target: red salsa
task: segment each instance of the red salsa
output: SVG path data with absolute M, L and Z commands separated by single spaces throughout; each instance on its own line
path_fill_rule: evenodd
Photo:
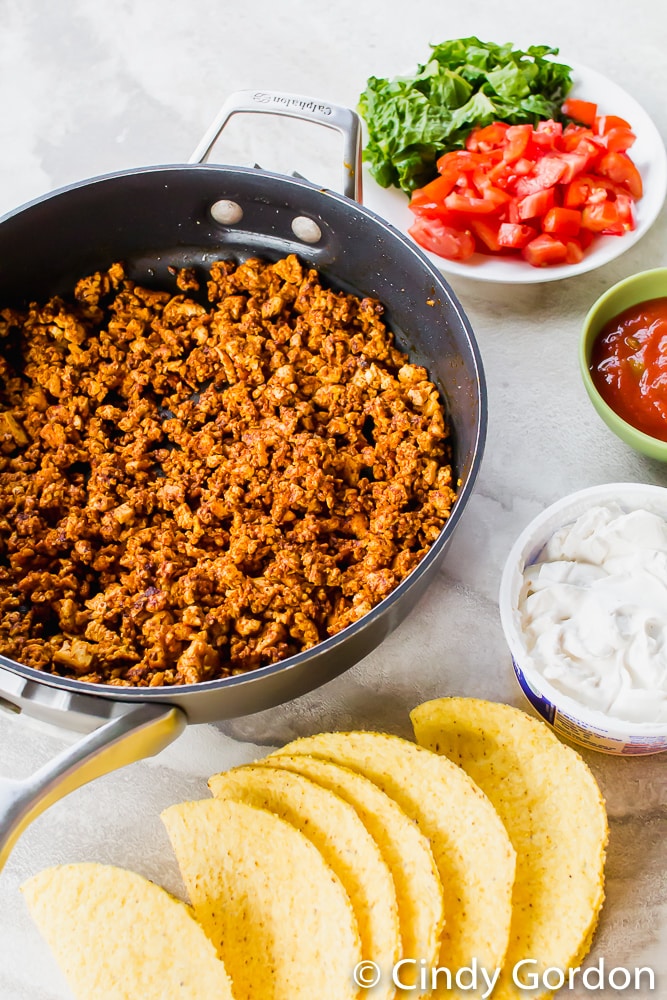
M 656 438 L 667 441 L 667 297 L 660 297 L 632 306 L 608 322 L 598 335 L 593 345 L 590 366 L 591 376 L 598 391 L 607 404 L 624 420 L 639 430 Z

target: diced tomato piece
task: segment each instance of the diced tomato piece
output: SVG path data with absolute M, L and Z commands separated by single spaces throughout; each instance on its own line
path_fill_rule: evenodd
M 626 231 L 631 231 L 635 229 L 636 224 L 634 212 L 634 203 L 632 197 L 627 194 L 619 194 L 616 195 L 614 203 L 617 209 L 619 221 Z
M 554 264 L 565 263 L 567 258 L 567 249 L 564 243 L 547 234 L 541 234 L 527 244 L 521 252 L 524 259 L 533 266 L 539 267 Z
M 568 239 L 565 243 L 566 249 L 566 263 L 573 264 L 579 263 L 583 259 L 584 251 L 580 243 L 576 240 L 572 239 Z
M 490 183 L 504 190 L 508 189 L 514 183 L 515 177 L 515 165 L 506 163 L 503 159 L 496 164 L 491 166 L 487 173 Z M 532 169 L 532 162 L 529 167 Z
M 521 224 L 522 221 L 519 216 L 518 203 L 519 205 L 517 198 L 512 198 L 506 207 L 504 214 L 504 220 L 511 224 L 516 225 Z
M 505 145 L 503 151 L 503 159 L 507 162 L 511 163 L 523 156 L 529 143 L 532 132 L 532 126 L 529 124 L 511 125 L 507 130 L 505 136 Z
M 461 226 L 461 217 L 459 213 L 454 213 L 447 210 L 441 202 L 430 201 L 408 206 L 415 215 L 422 218 L 438 219 L 446 225 L 456 228 Z
M 563 128 L 562 123 L 551 120 L 539 122 L 533 132 L 530 144 L 538 153 L 556 149 L 558 142 L 562 136 Z
M 535 218 L 540 218 L 545 215 L 554 204 L 555 196 L 553 188 L 547 188 L 528 195 L 519 201 L 517 207 L 519 220 L 523 220 Z
M 475 251 L 475 241 L 471 232 L 467 230 L 457 230 L 435 219 L 418 218 L 408 232 L 420 246 L 440 256 L 454 260 L 464 260 L 470 257 Z
M 520 249 L 538 235 L 537 231 L 533 227 L 525 225 L 504 222 L 500 224 L 498 231 L 498 242 L 501 247 Z
M 488 175 L 492 183 L 503 190 L 514 193 L 514 187 L 519 176 L 523 176 L 530 173 L 534 167 L 534 162 L 526 158 L 521 158 L 513 163 L 500 162 L 491 168 Z
M 577 209 L 558 207 L 553 207 L 547 212 L 542 221 L 542 227 L 543 231 L 557 236 L 570 237 L 577 235 L 581 226 L 581 212 Z
M 565 190 L 563 197 L 563 206 L 568 207 L 580 207 L 586 204 L 596 204 L 608 199 L 613 200 L 620 195 L 628 195 L 627 190 L 605 177 L 595 174 L 584 174 L 575 177 Z
M 438 217 L 439 211 L 439 205 L 435 202 L 419 201 L 415 203 L 411 200 L 408 207 L 415 215 L 428 218 L 433 218 Z
M 590 129 L 574 125 L 568 125 L 561 138 L 559 145 L 560 149 L 564 152 L 574 152 L 583 138 L 594 138 L 594 134 Z M 602 141 L 597 137 L 600 142 Z
M 556 155 L 546 155 L 538 160 L 532 173 L 518 180 L 516 186 L 516 192 L 519 197 L 525 197 L 546 188 L 550 188 L 560 181 L 566 169 L 566 164 Z
M 466 141 L 466 148 L 471 151 L 476 151 L 486 152 L 501 145 L 505 138 L 505 134 L 510 126 L 505 123 L 495 122 L 484 127 L 473 130 Z
M 577 240 L 584 252 L 589 247 L 595 238 L 595 234 L 591 230 L 582 228 L 579 233 Z
M 563 196 L 563 203 L 564 207 L 573 208 L 577 208 L 587 203 L 591 188 L 591 184 L 587 178 L 580 176 L 575 178 L 568 184 Z
M 598 135 L 604 135 L 614 128 L 622 128 L 631 129 L 630 124 L 624 119 L 618 116 L 610 115 L 597 116 L 592 124 L 594 132 Z
M 585 153 L 575 152 L 561 154 L 560 161 L 564 166 L 559 182 L 563 184 L 568 184 L 578 175 L 584 172 L 589 166 L 591 157 Z
M 604 138 L 606 143 L 606 147 L 609 151 L 624 152 L 632 146 L 636 139 L 636 135 L 630 129 L 618 126 L 611 129 L 605 133 Z
M 452 191 L 456 183 L 456 174 L 452 172 L 448 172 L 437 177 L 423 187 L 413 191 L 409 207 L 414 210 L 414 208 L 426 203 L 441 201 Z
M 607 200 L 599 204 L 587 205 L 583 208 L 582 215 L 582 226 L 587 229 L 593 232 L 609 232 L 619 226 L 619 216 L 615 203 Z M 619 231 L 623 231 L 621 226 Z
M 587 126 L 592 126 L 597 116 L 597 104 L 584 100 L 573 98 L 568 98 L 562 106 L 563 114 Z
M 472 174 L 471 180 L 478 193 L 482 195 L 487 191 L 489 191 L 496 188 L 490 175 L 490 169 L 485 170 L 484 168 L 478 167 Z
M 486 159 L 483 155 L 470 152 L 466 150 L 456 150 L 443 154 L 436 162 L 436 166 L 439 173 L 444 174 L 452 172 L 458 175 L 475 169 Z
M 487 200 L 491 201 L 498 207 L 504 205 L 510 198 L 509 194 L 494 184 L 490 172 L 486 173 L 483 170 L 479 169 L 473 173 L 472 178 L 473 183 L 479 194 Z
M 610 151 L 603 156 L 597 167 L 600 174 L 627 189 L 634 198 L 640 198 L 643 193 L 643 185 L 640 173 L 630 158 L 623 152 Z
M 530 159 L 523 157 L 513 163 L 512 166 L 515 174 L 519 176 L 524 176 L 530 173 L 533 168 L 533 163 Z
M 602 139 L 593 135 L 588 130 L 587 133 L 580 136 L 579 142 L 575 148 L 574 152 L 588 157 L 590 163 L 596 163 L 605 152 L 606 147 Z
M 561 122 L 558 122 L 552 119 L 539 121 L 535 127 L 534 131 L 540 134 L 548 134 L 552 136 L 561 136 L 563 131 L 563 126 Z
M 498 219 L 489 218 L 484 216 L 470 219 L 470 226 L 473 233 L 483 245 L 483 247 L 492 252 L 498 252 L 500 249 L 498 234 L 500 223 Z
M 444 199 L 444 205 L 448 210 L 461 212 L 467 215 L 490 214 L 496 212 L 500 204 L 504 201 L 509 201 L 509 195 L 498 190 L 498 196 L 486 192 L 482 198 L 460 193 L 453 192 Z

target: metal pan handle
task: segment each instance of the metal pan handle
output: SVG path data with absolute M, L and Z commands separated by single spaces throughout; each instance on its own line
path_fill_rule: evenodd
M 361 130 L 359 117 L 353 110 L 339 105 L 325 103 L 308 97 L 275 91 L 241 91 L 231 94 L 190 158 L 189 163 L 202 163 L 206 162 L 213 146 L 231 117 L 239 113 L 271 114 L 314 122 L 335 130 L 342 134 L 344 140 L 343 163 L 343 194 L 347 197 L 362 203 L 361 158 Z
M 125 765 L 157 753 L 174 740 L 185 727 L 186 717 L 180 709 L 172 706 L 135 703 L 122 707 L 120 713 L 63 751 L 28 778 L 17 780 L 0 777 L 0 871 L 4 865 L 16 841 L 29 823 L 56 801 L 90 781 Z M 20 710 L 20 701 L 3 689 L 3 702 Z M 118 702 L 106 700 L 110 713 L 118 709 Z M 0 683 L 5 673 L 0 670 Z

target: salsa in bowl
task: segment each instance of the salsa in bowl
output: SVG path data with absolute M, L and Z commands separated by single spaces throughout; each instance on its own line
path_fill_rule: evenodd
M 585 387 L 597 412 L 610 429 L 622 440 L 638 451 L 652 458 L 667 462 L 667 268 L 658 268 L 631 276 L 614 285 L 595 302 L 585 318 L 580 344 L 580 368 Z

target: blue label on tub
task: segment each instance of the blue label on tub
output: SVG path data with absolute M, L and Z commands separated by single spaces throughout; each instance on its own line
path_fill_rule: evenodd
M 549 723 L 553 725 L 556 712 L 555 706 L 549 701 L 537 693 L 529 684 L 515 659 L 512 657 L 514 669 L 519 683 L 529 701 L 542 717 L 546 719 Z
M 641 738 L 627 737 L 627 739 L 616 737 L 607 730 L 588 724 L 584 724 L 577 719 L 559 710 L 548 700 L 532 688 L 516 661 L 512 656 L 513 665 L 517 679 L 526 697 L 539 714 L 552 726 L 557 734 L 573 743 L 596 750 L 619 755 L 637 755 L 652 754 L 667 750 L 667 739 L 664 735 L 648 736 Z

